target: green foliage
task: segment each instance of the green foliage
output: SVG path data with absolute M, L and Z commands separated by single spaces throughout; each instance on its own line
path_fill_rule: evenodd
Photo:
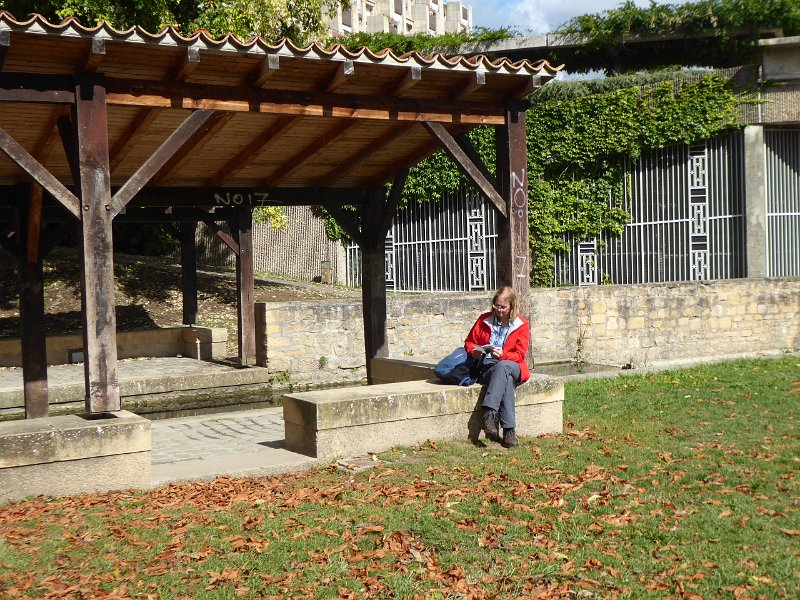
M 648 7 L 640 7 L 628 0 L 615 9 L 575 17 L 561 26 L 557 32 L 567 34 L 577 34 L 583 42 L 580 47 L 558 49 L 550 59 L 566 63 L 572 72 L 586 72 L 593 69 L 619 72 L 663 65 L 664 56 L 670 56 L 670 60 L 677 64 L 727 67 L 747 64 L 757 59 L 759 31 L 781 29 L 785 35 L 797 35 L 800 31 L 800 4 L 795 0 L 702 0 L 679 5 L 650 3 Z M 663 41 L 641 44 L 625 41 L 636 36 L 663 36 Z
M 339 44 L 351 51 L 355 51 L 363 47 L 369 48 L 375 52 L 388 48 L 399 54 L 415 51 L 424 54 L 431 54 L 435 53 L 452 54 L 457 53 L 464 44 L 487 43 L 495 42 L 513 37 L 513 33 L 509 28 L 491 29 L 476 27 L 470 32 L 449 33 L 435 36 L 423 33 L 408 35 L 393 33 L 351 33 L 341 37 L 332 37 L 325 40 L 326 45 Z
M 529 185 L 529 216 L 533 262 L 533 281 L 536 286 L 552 284 L 554 258 L 557 252 L 569 250 L 562 237 L 568 233 L 580 239 L 619 234 L 628 220 L 626 200 L 623 194 L 623 165 L 626 160 L 636 160 L 646 151 L 678 143 L 687 143 L 714 136 L 737 125 L 738 106 L 749 98 L 734 94 L 728 82 L 714 74 L 677 86 L 672 80 L 645 87 L 626 87 L 610 93 L 572 97 L 554 92 L 551 99 L 534 97 L 527 117 Z M 421 201 L 439 198 L 443 189 L 455 189 L 467 182 L 463 174 L 445 154 L 440 152 L 415 166 L 411 171 L 404 192 L 404 201 Z M 492 170 L 495 164 L 494 131 L 491 127 L 470 131 L 469 138 L 487 166 Z M 555 81 L 547 87 L 563 85 Z
M 334 6 L 349 5 L 349 0 L 138 0 L 130 2 L 102 0 L 0 0 L 0 10 L 6 9 L 20 19 L 31 13 L 39 13 L 55 23 L 71 16 L 77 18 L 83 25 L 90 26 L 106 21 L 119 30 L 138 25 L 149 31 L 158 31 L 165 26 L 173 26 L 187 34 L 204 27 L 213 37 L 221 37 L 231 32 L 245 41 L 257 35 L 273 42 L 286 37 L 301 45 L 322 36 L 326 30 L 324 17 Z

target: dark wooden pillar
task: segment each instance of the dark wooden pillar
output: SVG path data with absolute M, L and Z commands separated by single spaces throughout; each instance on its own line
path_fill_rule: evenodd
M 236 254 L 236 271 L 238 310 L 238 359 L 241 366 L 247 365 L 255 360 L 255 326 L 254 303 L 254 278 L 252 232 L 252 212 L 250 208 L 239 208 L 239 217 L 237 222 L 231 224 L 231 228 L 234 233 L 238 247 Z
M 497 264 L 498 282 L 502 285 L 511 285 L 519 297 L 521 314 L 530 319 L 531 310 L 530 277 L 531 271 L 528 214 L 528 174 L 526 132 L 526 115 L 524 107 L 519 104 L 507 107 L 507 126 L 497 128 L 496 142 L 497 148 L 497 180 L 500 193 L 506 203 L 507 211 L 507 219 L 500 218 L 497 254 Z M 530 351 L 527 359 L 532 360 Z
M 182 289 L 183 325 L 193 325 L 197 323 L 198 302 L 197 269 L 195 236 L 197 223 L 193 221 L 180 223 L 180 237 L 182 277 Z
M 371 364 L 373 358 L 388 357 L 389 351 L 387 332 L 387 297 L 385 283 L 385 243 L 386 231 L 382 224 L 384 220 L 384 190 L 370 190 L 366 204 L 362 208 L 362 219 L 361 223 L 362 241 L 361 273 L 362 279 L 362 304 L 366 363 L 368 383 L 373 384 Z
M 37 184 L 20 188 L 18 237 L 19 241 L 20 310 L 22 330 L 21 343 L 25 415 L 28 419 L 46 417 L 49 412 L 46 352 L 45 314 L 43 284 L 43 260 L 40 241 L 43 189 Z
M 77 150 L 78 156 L 82 253 L 83 259 L 82 266 L 83 330 L 85 359 L 86 411 L 91 414 L 120 410 L 121 406 L 117 368 L 116 326 L 114 292 L 111 193 L 105 91 L 103 78 L 95 74 L 85 73 L 78 76 L 76 84 L 76 103 L 72 120 L 77 134 Z

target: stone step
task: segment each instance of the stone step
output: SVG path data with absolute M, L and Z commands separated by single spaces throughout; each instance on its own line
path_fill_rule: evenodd
M 481 402 L 485 387 L 478 385 L 463 387 L 444 384 L 436 380 L 417 380 L 342 389 L 333 389 L 285 394 L 282 399 L 287 450 L 318 458 L 330 458 L 385 451 L 395 446 L 420 444 L 428 440 L 469 439 L 477 442 L 480 435 Z M 564 388 L 562 379 L 534 373 L 530 380 L 516 389 L 517 434 L 523 436 L 562 433 Z

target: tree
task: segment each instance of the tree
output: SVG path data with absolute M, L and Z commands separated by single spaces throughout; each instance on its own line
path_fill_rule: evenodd
M 301 45 L 326 34 L 325 15 L 338 6 L 349 6 L 349 0 L 140 0 L 126 2 L 118 0 L 0 0 L 0 10 L 7 10 L 20 20 L 32 13 L 40 13 L 50 21 L 58 22 L 69 17 L 74 17 L 87 27 L 105 21 L 118 30 L 138 26 L 153 33 L 171 25 L 186 35 L 202 27 L 215 37 L 221 37 L 231 32 L 244 41 L 258 35 L 271 42 L 286 37 Z

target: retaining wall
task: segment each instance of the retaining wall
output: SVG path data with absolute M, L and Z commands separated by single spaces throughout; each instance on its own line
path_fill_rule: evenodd
M 589 363 L 641 367 L 660 361 L 760 352 L 800 349 L 800 278 L 752 279 L 705 282 L 532 289 L 532 310 L 533 354 L 537 363 L 580 359 Z M 310 303 L 293 303 L 291 311 L 280 305 L 260 304 L 256 306 L 258 362 L 274 372 L 284 372 L 292 382 L 317 384 L 359 380 L 365 376 L 361 302 L 322 301 Z M 390 357 L 399 358 L 438 359 L 460 344 L 477 315 L 489 306 L 488 294 L 476 295 L 390 295 L 388 302 L 388 330 Z

